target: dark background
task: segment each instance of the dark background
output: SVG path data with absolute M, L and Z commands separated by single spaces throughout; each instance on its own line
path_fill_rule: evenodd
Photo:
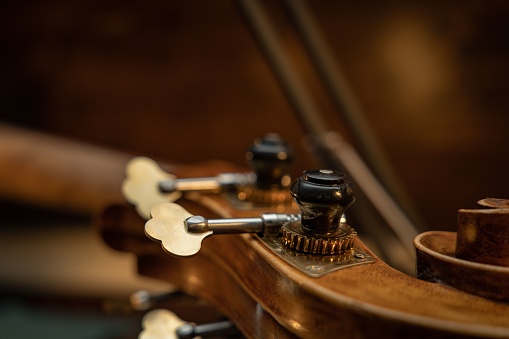
M 25 1 L 2 3 L 0 26 L 0 121 L 19 126 L 131 153 L 156 157 L 174 163 L 189 163 L 209 159 L 221 159 L 245 166 L 243 154 L 254 138 L 269 132 L 278 132 L 297 149 L 297 159 L 292 175 L 297 176 L 305 169 L 317 166 L 303 144 L 304 132 L 257 46 L 234 1 Z M 506 198 L 508 194 L 509 96 L 507 82 L 509 71 L 509 4 L 503 1 L 418 1 L 411 3 L 396 1 L 374 2 L 313 1 L 310 6 L 367 119 L 370 128 L 410 199 L 429 230 L 454 230 L 457 209 L 474 207 L 477 200 L 487 197 Z M 309 67 L 282 7 L 271 1 L 269 8 L 287 49 L 319 104 L 328 127 L 341 133 L 345 139 L 356 146 L 340 112 L 336 112 Z M 6 220 L 18 220 L 21 214 L 26 225 L 35 223 L 28 215 L 46 215 L 49 221 L 61 221 L 61 212 L 74 218 L 73 211 L 55 210 L 49 216 L 32 205 L 20 204 L 5 197 L 2 209 L 14 216 L 3 220 L 2 229 L 10 229 Z M 87 224 L 90 218 L 80 214 L 78 223 Z M 52 228 L 53 222 L 45 222 L 43 227 Z

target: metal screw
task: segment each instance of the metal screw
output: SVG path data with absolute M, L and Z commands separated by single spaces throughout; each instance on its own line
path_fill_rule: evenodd
M 354 257 L 358 259 L 363 259 L 367 257 L 363 254 L 359 253 L 355 253 L 354 256 Z

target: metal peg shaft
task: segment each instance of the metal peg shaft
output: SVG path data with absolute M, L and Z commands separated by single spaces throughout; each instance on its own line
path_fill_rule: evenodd
M 185 220 L 185 224 L 188 232 L 193 233 L 201 233 L 211 231 L 215 234 L 249 233 L 257 233 L 261 232 L 266 233 L 277 233 L 282 224 L 287 222 L 300 221 L 300 215 L 296 214 L 287 214 L 267 213 L 260 216 L 261 217 L 247 218 L 215 219 L 206 219 L 201 216 L 193 216 Z
M 152 218 L 145 224 L 145 231 L 147 235 L 153 239 L 161 242 L 164 249 L 173 254 L 180 256 L 188 256 L 196 254 L 200 250 L 203 239 L 214 233 L 222 234 L 229 233 L 251 233 L 255 232 L 272 233 L 277 233 L 282 225 L 287 222 L 300 220 L 300 215 L 267 213 L 262 215 L 258 218 L 218 219 L 214 219 L 208 220 L 200 216 L 193 216 L 179 205 L 172 203 L 163 203 L 153 207 L 151 211 Z
M 165 309 L 157 309 L 149 312 L 142 318 L 142 325 L 143 329 L 138 338 L 143 339 L 189 339 L 198 337 L 203 338 L 217 337 L 234 336 L 238 336 L 241 334 L 231 321 L 224 321 L 207 324 L 197 325 L 185 321 L 181 319 L 172 312 Z
M 222 321 L 208 324 L 196 325 L 190 323 L 186 323 L 179 327 L 176 331 L 177 337 L 180 339 L 190 339 L 198 337 L 204 338 L 211 337 L 218 337 L 235 335 L 239 335 L 241 333 L 239 331 L 231 321 Z
M 253 185 L 256 181 L 256 175 L 253 173 L 224 173 L 214 177 L 192 178 L 174 179 L 161 181 L 159 184 L 159 190 L 163 193 L 198 191 L 220 191 L 223 189 L 230 187 L 246 185 Z

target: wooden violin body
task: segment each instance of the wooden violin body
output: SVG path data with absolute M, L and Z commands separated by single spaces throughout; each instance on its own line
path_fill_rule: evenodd
M 198 254 L 189 258 L 180 258 L 164 253 L 159 244 L 148 239 L 143 233 L 144 220 L 136 215 L 133 208 L 126 206 L 111 206 L 103 215 L 101 232 L 107 243 L 119 250 L 134 252 L 138 255 L 139 270 L 141 274 L 170 282 L 187 292 L 209 301 L 236 324 L 243 334 L 249 337 L 358 338 L 400 338 L 509 337 L 509 305 L 468 294 L 440 284 L 419 280 L 397 271 L 378 259 L 358 239 L 356 245 L 376 258 L 373 263 L 344 268 L 318 277 L 311 277 L 291 266 L 269 250 L 257 235 L 220 235 L 207 238 Z M 265 211 L 236 209 L 220 195 L 202 195 L 196 194 L 187 199 L 177 201 L 194 214 L 217 218 L 240 217 L 252 216 Z M 223 170 L 226 164 L 216 163 L 203 169 L 202 174 L 210 175 Z M 191 174 L 189 169 L 183 173 Z
M 491 300 L 445 286 L 416 279 L 395 270 L 376 258 L 373 263 L 344 268 L 317 278 L 310 277 L 289 265 L 268 249 L 256 235 L 219 235 L 205 239 L 201 252 L 190 258 L 179 258 L 166 254 L 159 244 L 147 238 L 144 232 L 145 220 L 138 216 L 133 206 L 120 202 L 120 185 L 123 178 L 123 169 L 129 157 L 125 154 L 101 152 L 94 148 L 67 143 L 65 148 L 57 147 L 63 143 L 54 138 L 3 128 L 2 134 L 9 142 L 4 158 L 11 166 L 18 165 L 24 168 L 27 176 L 12 176 L 25 184 L 15 189 L 14 180 L 4 182 L 4 191 L 11 188 L 19 197 L 29 201 L 37 200 L 40 194 L 51 195 L 50 205 L 68 206 L 70 203 L 91 210 L 110 201 L 116 202 L 104 210 L 98 230 L 107 244 L 118 250 L 133 253 L 138 257 L 138 269 L 141 274 L 172 283 L 181 289 L 208 301 L 234 322 L 246 337 L 371 338 L 379 337 L 394 338 L 509 337 L 509 304 Z M 208 217 L 236 217 L 257 215 L 268 210 L 238 210 L 220 195 L 204 195 L 194 194 L 178 201 L 190 212 Z M 239 169 L 225 162 L 207 162 L 193 165 L 171 167 L 171 172 L 179 177 L 208 176 Z M 66 175 L 74 168 L 82 168 L 78 153 L 94 154 L 92 164 L 97 164 L 91 169 L 90 161 L 83 163 L 94 173 L 101 173 L 102 181 L 89 179 L 87 171 L 72 171 L 73 176 Z M 52 184 L 53 190 L 39 191 L 34 189 L 26 178 L 32 177 Z M 42 172 L 36 169 L 48 167 L 47 159 L 66 159 L 71 167 L 54 166 Z M 75 193 L 88 193 L 69 197 L 66 193 L 69 187 L 76 187 L 76 182 L 81 183 Z M 357 244 L 373 256 L 360 240 Z M 15 156 L 21 152 L 27 156 L 21 158 Z

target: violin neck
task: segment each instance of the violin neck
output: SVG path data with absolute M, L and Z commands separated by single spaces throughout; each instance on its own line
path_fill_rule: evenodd
M 47 135 L 42 133 L 0 124 L 0 177 L 8 179 L 0 181 L 0 194 L 2 198 L 59 209 L 65 209 L 82 213 L 94 213 L 103 207 L 109 202 L 122 200 L 119 188 L 123 179 L 125 166 L 131 155 L 75 141 L 61 137 Z

